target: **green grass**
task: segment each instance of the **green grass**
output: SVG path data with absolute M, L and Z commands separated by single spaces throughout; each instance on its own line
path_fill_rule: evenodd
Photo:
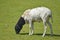
M 60 0 L 0 0 L 0 40 L 60 40 Z M 53 17 L 53 21 L 55 22 L 52 23 L 54 35 L 52 36 L 50 36 L 50 30 L 48 26 L 47 31 L 45 38 L 44 36 L 44 38 L 42 37 L 43 29 L 43 23 L 42 22 L 40 23 L 35 22 L 34 25 L 35 26 L 34 29 L 34 35 L 30 36 L 28 35 L 29 29 L 28 24 L 24 25 L 24 26 L 20 34 L 16 35 L 18 34 L 15 34 L 15 28 L 14 30 L 15 25 L 24 11 L 25 10 L 29 8 L 33 8 L 38 7 L 40 6 L 44 6 L 50 8 L 52 11 Z

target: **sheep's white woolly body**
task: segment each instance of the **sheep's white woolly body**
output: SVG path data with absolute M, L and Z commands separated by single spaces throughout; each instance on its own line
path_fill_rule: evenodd
M 51 10 L 47 8 L 43 7 L 36 7 L 38 8 L 30 9 L 26 10 L 22 16 L 22 18 L 23 16 L 25 20 L 39 20 L 44 18 L 46 14 L 47 16 L 50 15 L 51 15 Z M 27 15 L 27 16 L 26 17 L 26 15 Z
M 44 29 L 43 38 L 45 36 L 47 25 L 46 27 L 46 22 L 50 27 L 51 31 L 51 35 L 53 33 L 52 30 L 52 26 L 49 21 L 49 18 L 53 19 L 52 18 L 51 10 L 45 7 L 36 7 L 38 8 L 29 9 L 24 12 L 22 16 L 24 19 L 25 20 L 29 22 L 30 32 L 29 30 L 29 35 L 32 35 L 33 33 L 33 21 L 38 21 L 42 20 L 44 25 Z

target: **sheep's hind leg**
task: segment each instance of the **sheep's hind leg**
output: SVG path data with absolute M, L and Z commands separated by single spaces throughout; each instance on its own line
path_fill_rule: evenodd
M 52 25 L 48 20 L 47 24 L 49 25 L 51 31 L 51 35 L 53 35 Z
M 46 22 L 46 21 L 47 20 L 43 21 L 44 27 L 44 32 L 42 36 L 43 38 L 45 35 L 47 27 Z

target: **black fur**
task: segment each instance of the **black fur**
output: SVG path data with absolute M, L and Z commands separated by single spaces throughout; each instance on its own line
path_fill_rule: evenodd
M 18 33 L 20 32 L 22 28 L 25 23 L 25 21 L 23 17 L 21 17 L 17 23 L 15 27 L 16 34 L 20 34 Z

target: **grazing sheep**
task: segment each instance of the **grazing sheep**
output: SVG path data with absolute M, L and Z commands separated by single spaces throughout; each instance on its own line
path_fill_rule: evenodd
M 44 26 L 44 32 L 42 36 L 43 37 L 44 37 L 46 32 L 47 27 L 47 23 L 49 25 L 51 32 L 51 36 L 53 33 L 52 26 L 50 22 L 49 21 L 50 17 L 53 22 L 52 17 L 52 15 L 51 10 L 45 7 L 36 7 L 38 8 L 28 9 L 22 14 L 22 15 L 20 19 L 16 25 L 15 28 L 17 35 L 19 32 L 19 30 L 20 32 L 24 24 L 28 22 L 29 24 L 29 35 L 32 35 L 33 33 L 33 28 L 34 30 L 33 25 L 33 24 L 36 20 L 38 22 L 42 21 Z

